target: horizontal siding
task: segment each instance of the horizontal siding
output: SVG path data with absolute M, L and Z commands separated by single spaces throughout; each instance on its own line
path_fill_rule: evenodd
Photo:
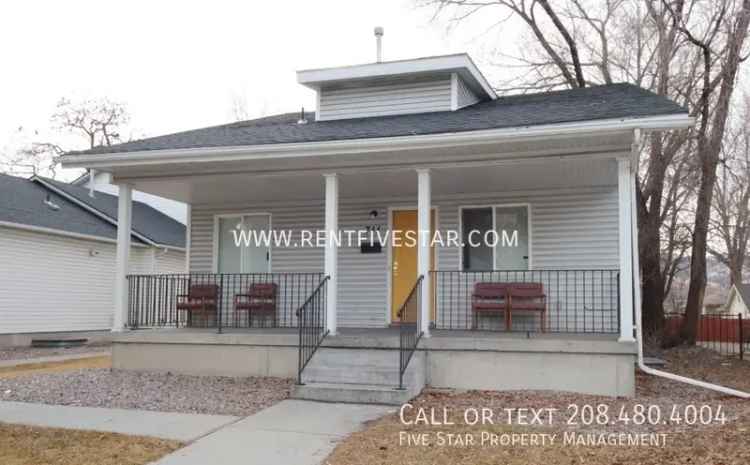
M 364 87 L 341 89 L 322 89 L 320 93 L 318 113 L 318 119 L 323 120 L 341 119 L 439 111 L 449 111 L 451 107 L 451 86 L 449 76 L 427 81 L 385 85 L 372 85 Z
M 458 230 L 459 207 L 463 205 L 492 205 L 510 203 L 529 203 L 531 207 L 532 235 L 532 260 L 534 269 L 572 269 L 616 268 L 618 264 L 617 192 L 615 186 L 605 187 L 541 191 L 530 193 L 504 193 L 446 196 L 435 196 L 432 203 L 438 208 L 438 227 L 445 236 L 448 230 Z M 386 250 L 379 254 L 361 254 L 358 247 L 342 247 L 339 251 L 339 322 L 341 326 L 364 327 L 381 326 L 385 323 L 388 304 L 387 283 L 388 263 Z M 194 272 L 211 272 L 213 268 L 213 223 L 215 214 L 235 213 L 271 212 L 273 229 L 292 230 L 298 240 L 301 229 L 323 228 L 324 207 L 322 203 L 299 205 L 273 204 L 266 202 L 261 205 L 249 205 L 232 209 L 193 206 L 190 269 Z M 374 209 L 378 211 L 378 223 L 386 228 L 388 207 L 416 206 L 415 197 L 387 201 L 375 200 L 370 201 L 342 199 L 339 208 L 340 228 L 347 230 L 357 230 L 369 224 L 369 212 Z M 273 248 L 272 253 L 272 272 L 319 272 L 323 270 L 323 248 Z M 437 269 L 457 270 L 459 266 L 459 251 L 455 246 L 437 249 Z
M 472 105 L 476 103 L 480 100 L 472 90 L 465 84 L 464 80 L 457 76 L 456 82 L 457 86 L 457 108 L 461 108 Z
M 115 270 L 115 244 L 79 239 L 8 228 L 0 228 L 0 280 L 2 287 L 0 294 L 0 334 L 7 333 L 96 330 L 110 328 L 112 323 Z M 130 273 L 152 273 L 152 254 L 149 248 L 135 247 L 131 248 Z M 175 254 L 175 261 L 180 262 L 179 254 L 184 257 L 183 252 L 169 252 Z

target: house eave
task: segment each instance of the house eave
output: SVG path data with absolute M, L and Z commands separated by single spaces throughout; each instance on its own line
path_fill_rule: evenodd
M 217 162 L 268 159 L 297 158 L 311 156 L 333 156 L 345 154 L 363 154 L 386 151 L 429 149 L 454 145 L 487 144 L 552 137 L 562 137 L 574 135 L 586 136 L 611 132 L 637 130 L 654 131 L 688 128 L 694 124 L 694 119 L 686 114 L 670 114 L 645 117 L 596 120 L 578 122 L 432 134 L 310 142 L 174 149 L 125 152 L 106 154 L 69 154 L 61 156 L 61 163 L 64 168 L 89 168 L 106 169 L 186 162 Z
M 457 72 L 474 89 L 480 92 L 490 99 L 496 99 L 497 95 L 492 87 L 468 54 L 457 54 L 406 60 L 403 60 L 338 67 L 302 70 L 297 71 L 297 81 L 301 84 L 316 90 L 323 86 L 340 82 L 383 78 L 388 77 L 420 74 Z

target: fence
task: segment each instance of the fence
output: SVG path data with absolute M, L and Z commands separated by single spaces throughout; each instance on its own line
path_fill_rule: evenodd
M 729 356 L 737 356 L 743 360 L 750 347 L 750 320 L 743 318 L 741 314 L 708 314 L 700 315 L 698 323 L 698 330 L 696 340 L 697 345 L 710 349 Z M 681 329 L 685 315 L 679 314 L 666 315 L 665 328 L 665 334 L 671 336 L 677 334 Z
M 511 303 L 512 325 L 506 329 L 506 320 L 501 311 L 496 314 L 481 311 L 475 300 L 475 295 L 478 283 L 522 283 L 539 285 L 544 295 L 546 331 L 561 333 L 619 333 L 619 271 L 614 269 L 586 270 L 577 270 L 469 271 L 434 271 L 430 273 L 429 289 L 434 289 L 434 317 L 436 329 L 504 331 L 538 332 L 542 330 L 542 312 L 520 311 L 514 312 Z
M 276 327 L 296 328 L 299 324 L 296 312 L 317 288 L 323 278 L 323 273 L 259 273 L 237 274 L 192 273 L 184 274 L 128 275 L 129 308 L 128 313 L 128 326 L 132 328 L 184 326 L 218 328 Z

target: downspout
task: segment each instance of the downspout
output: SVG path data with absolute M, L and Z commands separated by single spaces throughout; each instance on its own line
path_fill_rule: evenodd
M 634 281 L 634 298 L 636 326 L 637 354 L 637 363 L 640 370 L 647 374 L 703 388 L 746 399 L 750 398 L 750 393 L 670 373 L 649 367 L 644 363 L 643 348 L 642 312 L 641 303 L 642 299 L 641 288 L 638 240 L 636 190 L 635 180 L 637 176 L 632 176 L 631 191 L 631 234 L 633 243 L 632 254 Z M 635 129 L 632 149 L 634 160 L 633 169 L 636 170 L 641 137 L 641 130 Z

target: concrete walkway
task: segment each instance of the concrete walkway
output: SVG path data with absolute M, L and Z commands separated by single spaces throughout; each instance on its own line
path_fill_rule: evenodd
M 351 433 L 364 427 L 363 423 L 394 411 L 393 407 L 351 404 L 333 404 L 294 400 L 286 400 L 249 417 L 227 426 L 158 461 L 156 465 L 318 465 L 332 451 L 336 443 Z
M 212 415 L 154 412 L 150 411 L 51 405 L 2 401 L 0 405 L 0 422 L 46 427 L 77 429 L 119 433 L 131 435 L 149 436 L 186 442 L 192 441 L 214 431 L 218 428 L 236 421 L 238 417 L 219 415 Z
M 21 359 L 4 360 L 0 362 L 0 368 L 6 368 L 34 364 L 60 362 L 98 357 L 109 356 L 112 354 L 108 352 L 88 352 L 73 354 L 68 354 Z

